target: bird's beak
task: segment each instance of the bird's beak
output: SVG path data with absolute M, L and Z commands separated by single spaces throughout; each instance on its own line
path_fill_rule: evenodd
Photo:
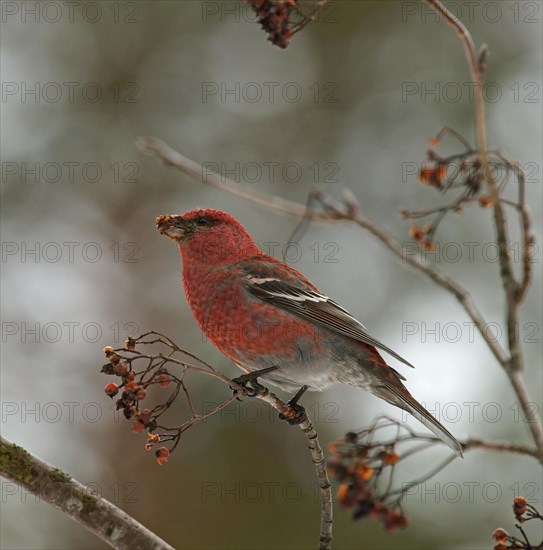
M 156 226 L 158 231 L 171 239 L 176 241 L 184 237 L 187 233 L 189 229 L 185 220 L 179 215 L 163 215 L 156 218 Z

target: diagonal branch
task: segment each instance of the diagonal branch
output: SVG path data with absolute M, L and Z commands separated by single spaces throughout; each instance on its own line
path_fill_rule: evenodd
M 52 505 L 92 532 L 112 547 L 121 550 L 174 550 L 171 546 L 123 511 L 68 475 L 44 462 L 27 451 L 2 437 L 0 441 L 0 474 Z
M 538 448 L 532 448 L 522 445 L 508 442 L 492 441 L 484 440 L 477 438 L 469 438 L 461 443 L 464 451 L 475 449 L 480 449 L 502 453 L 509 453 L 528 456 L 539 460 Z

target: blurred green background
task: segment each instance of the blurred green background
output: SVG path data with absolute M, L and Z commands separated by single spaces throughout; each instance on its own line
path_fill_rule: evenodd
M 214 163 L 246 187 L 302 202 L 315 185 L 339 198 L 344 187 L 352 189 L 365 213 L 410 247 L 409 224 L 399 216 L 399 207 L 428 207 L 451 199 L 417 183 L 413 170 L 423 159 L 428 139 L 446 124 L 473 140 L 473 109 L 464 54 L 455 34 L 418 1 L 331 1 L 316 22 L 299 34 L 285 52 L 271 45 L 243 2 L 157 1 L 127 2 L 2 2 L 2 433 L 95 489 L 180 549 L 241 548 L 296 549 L 317 547 L 319 510 L 314 473 L 303 434 L 281 422 L 263 405 L 246 400 L 187 432 L 167 465 L 160 468 L 144 448 L 145 436 L 132 434 L 102 390 L 109 379 L 99 373 L 105 345 L 121 346 L 126 335 L 155 328 L 233 377 L 238 371 L 200 334 L 182 294 L 179 257 L 173 244 L 155 231 L 156 215 L 183 212 L 198 206 L 224 209 L 239 219 L 259 243 L 273 243 L 277 258 L 298 222 L 198 183 L 141 154 L 134 145 L 138 136 L 155 135 L 198 162 Z M 312 225 L 304 235 L 293 264 L 350 311 L 375 335 L 418 366 L 407 373 L 409 390 L 458 437 L 475 436 L 529 443 L 529 434 L 506 378 L 454 299 L 395 259 L 369 235 L 346 225 Z M 520 492 L 536 505 L 541 502 L 540 470 L 532 459 L 473 451 L 427 483 L 404 503 L 412 524 L 404 531 L 391 536 L 372 520 L 353 522 L 344 511 L 335 508 L 335 549 L 470 549 L 491 547 L 490 532 L 499 525 L 513 532 L 512 498 Z M 505 150 L 528 171 L 527 194 L 536 235 L 541 243 L 541 2 L 448 2 L 472 31 L 476 42 L 489 44 L 491 55 L 487 78 L 489 146 Z M 459 217 L 447 217 L 436 239 L 453 247 L 430 258 L 470 290 L 504 346 L 503 312 L 489 211 L 475 206 Z M 103 548 L 102 542 L 50 507 L 2 479 L 2 549 Z M 400 418 L 402 413 L 362 391 L 343 386 L 302 400 L 315 419 L 323 444 L 368 423 L 381 411 Z M 534 255 L 534 282 L 519 325 L 531 394 L 541 411 L 541 248 Z M 226 398 L 228 389 L 194 377 L 190 388 L 200 407 Z M 408 468 L 398 483 L 416 478 L 444 455 L 437 451 Z M 532 542 L 540 542 L 541 530 L 529 524 Z M 461 149 L 451 140 L 441 150 L 448 154 Z M 515 223 L 511 242 L 519 242 Z

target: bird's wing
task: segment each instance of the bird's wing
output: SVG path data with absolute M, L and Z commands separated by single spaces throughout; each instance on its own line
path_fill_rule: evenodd
M 261 300 L 348 337 L 383 350 L 401 362 L 413 368 L 412 364 L 388 347 L 370 335 L 362 324 L 335 302 L 311 287 L 311 283 L 305 284 L 304 279 L 296 279 L 296 284 L 291 284 L 260 269 L 258 273 L 249 273 L 246 269 L 247 288 L 250 293 Z M 294 278 L 289 268 L 289 272 L 285 273 L 292 282 Z

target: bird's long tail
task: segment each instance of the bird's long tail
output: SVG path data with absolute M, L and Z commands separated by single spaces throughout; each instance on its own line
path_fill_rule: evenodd
M 397 388 L 386 382 L 374 389 L 376 394 L 383 398 L 390 403 L 410 413 L 425 426 L 448 445 L 459 457 L 463 458 L 462 447 L 450 432 L 420 404 L 415 400 L 405 388 Z

